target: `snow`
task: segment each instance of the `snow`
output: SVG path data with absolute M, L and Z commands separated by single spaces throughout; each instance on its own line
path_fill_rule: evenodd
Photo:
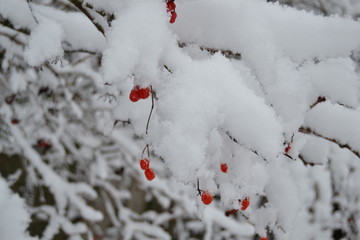
M 325 136 L 331 139 L 337 140 L 340 144 L 352 146 L 353 150 L 360 152 L 360 130 L 359 126 L 360 116 L 358 110 L 354 110 L 335 104 L 336 105 L 326 102 L 319 105 L 307 114 L 305 121 L 305 126 L 313 129 L 315 133 Z
M 349 19 L 345 19 L 338 17 L 323 18 L 323 17 L 275 4 L 269 4 L 264 1 L 228 0 L 224 1 L 220 4 L 214 0 L 208 1 L 201 0 L 197 1 L 183 1 L 178 5 L 177 10 L 180 16 L 173 26 L 174 30 L 185 43 L 196 43 L 208 47 L 212 47 L 220 49 L 230 49 L 241 53 L 245 56 L 258 55 L 257 61 L 261 61 L 260 55 L 265 59 L 273 57 L 267 53 L 275 53 L 280 50 L 285 54 L 297 61 L 310 58 L 318 57 L 323 58 L 343 56 L 347 56 L 352 49 L 356 48 L 359 44 L 359 25 L 355 22 Z
M 0 238 L 3 239 L 26 240 L 34 240 L 38 238 L 30 237 L 26 230 L 30 221 L 30 217 L 29 213 L 26 208 L 25 201 L 16 194 L 12 193 L 4 179 L 0 177 L 0 231 Z
M 64 50 L 81 50 L 93 52 L 102 52 L 104 49 L 106 44 L 104 36 L 101 34 L 86 16 L 80 13 L 76 12 L 66 12 L 57 10 L 51 7 L 47 7 L 42 5 L 32 4 L 36 16 L 41 16 L 47 19 L 47 21 L 53 21 L 60 25 L 63 30 L 62 40 Z
M 69 217 L 81 216 L 91 226 L 102 220 L 112 222 L 106 233 L 120 239 L 172 239 L 165 226 L 173 219 L 180 239 L 190 239 L 192 232 L 204 231 L 204 239 L 228 238 L 232 236 L 249 239 L 272 232 L 276 239 L 329 239 L 334 228 L 349 229 L 345 219 L 358 218 L 359 145 L 359 75 L 357 58 L 350 56 L 360 43 L 360 23 L 348 18 L 336 16 L 325 17 L 262 0 L 176 0 L 178 19 L 169 25 L 165 2 L 160 0 L 110 1 L 86 0 L 83 4 L 104 27 L 104 34 L 98 31 L 88 18 L 79 12 L 68 12 L 38 3 L 31 3 L 32 17 L 27 5 L 14 0 L 23 10 L 31 35 L 19 37 L 25 46 L 24 57 L 31 67 L 47 63 L 42 71 L 35 69 L 20 71 L 16 68 L 22 65 L 22 43 L 15 45 L 5 33 L 0 37 L 7 40 L 0 46 L 7 51 L 1 69 L 9 70 L 0 85 L 18 97 L 26 94 L 29 104 L 22 106 L 18 100 L 13 104 L 1 104 L 0 138 L 3 130 L 13 151 L 24 156 L 29 162 L 29 184 L 40 180 L 54 197 L 55 206 L 40 206 L 32 211 L 50 222 L 43 235 L 49 239 L 61 229 L 76 239 L 85 231 L 92 240 L 93 235 L 85 224 L 73 224 Z M 149 183 L 137 165 L 145 145 L 157 178 Z M 153 97 L 134 103 L 129 100 L 129 93 L 135 85 L 153 88 Z M 45 155 L 33 145 L 39 137 L 49 139 L 53 146 Z M 224 211 L 238 208 L 245 196 L 252 200 L 249 208 L 226 218 Z M 15 23 L 24 25 L 17 14 L 1 5 L 0 13 Z M 212 204 L 205 206 L 198 195 L 197 187 L 214 195 Z M 77 165 L 84 174 L 79 176 L 67 169 L 58 170 L 66 160 Z M 159 209 L 131 209 L 134 200 L 159 206 Z M 38 93 L 41 86 L 47 86 L 55 93 L 51 99 Z M 115 16 L 111 22 L 85 5 L 90 4 L 94 9 Z M 13 116 L 25 119 L 21 125 L 9 124 Z M 46 114 L 48 107 L 58 107 L 59 113 L 53 116 Z M 100 206 L 87 204 L 87 199 L 97 199 Z M 228 164 L 228 173 L 221 172 L 220 163 Z M 226 50 L 242 56 L 229 59 Z M 334 203 L 340 203 L 341 211 L 333 210 Z M 6 34 L 14 35 L 13 30 L 6 30 Z M 148 121 L 153 101 L 154 109 Z M 192 222 L 197 216 L 202 222 Z
M 359 103 L 359 98 L 358 94 L 359 88 L 359 77 L 355 70 L 355 65 L 353 61 L 348 58 L 333 58 L 321 62 L 317 64 L 309 62 L 305 63 L 301 70 L 304 74 L 309 76 L 309 80 L 310 80 L 319 96 L 323 96 L 330 99 L 332 102 L 343 104 L 350 107 L 356 108 Z
M 27 28 L 32 29 L 36 24 L 35 20 L 32 15 L 31 10 L 28 3 L 26 1 L 20 0 L 0 0 L 0 14 L 5 18 L 11 21 L 15 28 Z
M 104 80 L 107 82 L 124 82 L 127 78 L 133 75 L 136 67 L 136 74 L 135 85 L 139 85 L 146 87 L 153 81 L 155 81 L 158 75 L 158 68 L 159 60 L 163 53 L 164 47 L 168 44 L 166 40 L 171 36 L 167 26 L 164 2 L 154 0 L 148 1 L 142 0 L 129 2 L 125 9 L 119 12 L 121 17 L 113 22 L 112 28 L 107 34 L 107 47 L 103 54 L 103 60 L 102 60 Z
M 54 61 L 62 57 L 64 52 L 62 48 L 61 43 L 63 36 L 63 29 L 59 24 L 54 21 L 40 17 L 38 20 L 39 22 L 35 28 L 31 33 L 28 46 L 25 51 L 24 56 L 28 63 L 32 66 L 37 66 L 42 64 L 46 61 Z

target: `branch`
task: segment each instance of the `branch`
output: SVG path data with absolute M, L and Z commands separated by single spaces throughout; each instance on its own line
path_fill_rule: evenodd
M 326 97 L 322 96 L 319 96 L 316 102 L 311 105 L 308 111 L 312 110 L 315 107 L 320 103 L 327 101 Z M 347 105 L 340 102 L 334 102 L 337 104 L 343 107 L 351 110 L 356 110 L 352 107 Z
M 261 158 L 266 162 L 267 162 L 266 158 L 258 153 L 256 150 L 253 150 L 247 147 L 243 144 L 239 143 L 237 139 L 232 136 L 229 131 L 226 131 L 226 135 L 234 142 L 238 144 L 248 150 L 252 152 Z
M 15 27 L 9 20 L 2 18 L 1 14 L 0 17 L 0 25 L 5 26 L 3 27 L 9 28 L 15 31 L 28 35 L 30 34 L 30 31 L 28 29 L 20 28 L 19 29 L 15 28 Z
M 310 166 L 322 165 L 324 164 L 319 163 L 315 163 L 307 162 L 304 157 L 300 154 L 298 157 L 298 159 L 300 159 L 305 166 L 311 165 Z
M 327 137 L 320 134 L 316 132 L 310 128 L 309 127 L 305 128 L 306 127 L 300 127 L 298 131 L 301 133 L 308 135 L 310 135 L 318 137 L 334 143 L 338 145 L 341 148 L 345 148 L 349 150 L 359 158 L 360 158 L 360 153 L 357 151 L 352 149 L 350 145 L 346 144 L 343 144 L 339 142 L 339 140 Z
M 151 117 L 154 107 L 154 100 L 153 89 L 151 85 L 150 86 L 151 102 L 152 102 L 151 107 L 151 108 L 148 118 L 146 126 L 146 135 L 148 134 L 148 130 Z
M 206 51 L 210 53 L 210 54 L 214 54 L 218 52 L 222 53 L 225 57 L 230 58 L 231 58 L 239 60 L 241 59 L 241 53 L 230 51 L 232 50 L 227 50 L 211 48 L 205 47 L 203 46 L 199 46 L 199 47 L 202 51 Z M 183 48 L 187 46 L 188 45 L 187 43 L 183 43 L 179 42 L 178 45 L 181 48 Z
M 25 44 L 17 39 L 16 40 L 17 35 L 12 35 L 7 33 L 1 32 L 0 31 L 0 36 L 2 36 L 6 37 L 13 42 L 21 46 L 24 46 Z
M 82 2 L 81 2 L 78 0 L 68 0 L 73 4 L 82 12 L 83 12 L 94 25 L 98 30 L 99 31 L 105 36 L 105 32 L 103 28 L 100 24 L 95 21 L 95 20 L 86 9 L 82 6 Z
M 322 96 L 319 96 L 316 102 L 311 105 L 308 111 L 309 111 L 319 104 L 319 103 L 327 101 L 326 100 L 326 98 Z

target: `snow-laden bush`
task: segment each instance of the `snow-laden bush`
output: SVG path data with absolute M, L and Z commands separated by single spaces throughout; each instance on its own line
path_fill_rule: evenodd
M 138 0 L 102 1 L 98 0 L 38 1 L 33 2 L 0 0 L 1 76 L 1 150 L 9 157 L 13 154 L 21 155 L 27 191 L 19 191 L 33 208 L 33 218 L 47 223 L 42 231 L 29 231 L 43 239 L 68 236 L 74 239 L 172 239 L 204 238 L 209 239 L 251 239 L 259 237 L 274 239 L 357 239 L 359 235 L 360 215 L 358 209 L 360 193 L 356 185 L 360 176 L 359 77 L 353 52 L 360 45 L 360 23 L 340 16 L 325 17 L 262 0 L 176 0 L 176 22 L 170 25 L 169 19 L 174 10 L 167 10 L 165 0 Z M 139 159 L 149 157 L 151 170 L 140 170 Z M 139 89 L 147 91 L 150 96 L 139 100 Z M 14 174 L 4 173 L 8 178 Z

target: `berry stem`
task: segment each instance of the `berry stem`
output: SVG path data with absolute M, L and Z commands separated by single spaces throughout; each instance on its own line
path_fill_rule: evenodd
M 200 189 L 199 184 L 199 179 L 197 179 L 197 189 L 198 193 L 197 196 L 201 196 L 203 191 L 203 190 Z
M 146 136 L 148 133 L 149 124 L 151 117 L 154 107 L 154 99 L 152 85 L 150 85 L 151 100 L 152 102 L 151 108 L 148 118 L 146 126 Z
M 148 158 L 149 156 L 150 158 L 149 145 L 148 143 L 144 148 L 141 155 L 142 158 L 146 149 L 147 149 Z

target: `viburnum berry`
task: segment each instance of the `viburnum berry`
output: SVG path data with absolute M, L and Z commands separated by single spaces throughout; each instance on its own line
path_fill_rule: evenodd
M 142 88 L 141 87 L 137 85 L 131 91 L 129 95 L 129 99 L 133 102 L 136 102 L 141 99 L 145 99 L 149 97 L 150 95 L 150 87 Z
M 146 172 L 144 172 L 146 177 L 148 181 L 152 181 L 155 177 L 155 174 L 153 169 L 149 168 L 144 171 Z
M 285 153 L 288 153 L 291 149 L 291 147 L 289 143 L 285 149 Z
M 245 197 L 241 202 L 242 208 L 241 206 L 241 210 L 243 210 L 243 211 L 247 209 L 250 204 L 250 201 L 248 197 Z
M 212 201 L 212 195 L 207 191 L 206 191 L 202 193 L 201 198 L 202 202 L 206 205 L 209 205 Z
M 170 12 L 175 11 L 176 5 L 174 1 L 173 0 L 169 0 L 166 4 L 167 4 L 167 11 Z
M 10 120 L 12 121 L 10 122 L 14 125 L 20 124 L 19 123 L 20 121 L 18 119 L 14 118 Z
M 172 10 L 171 15 L 169 22 L 171 23 L 174 23 L 177 17 L 177 15 L 175 11 L 173 11 Z
M 14 100 L 15 100 L 16 96 L 14 93 L 13 95 L 11 95 L 5 98 L 5 102 L 10 105 Z
M 137 102 L 140 98 L 138 91 L 136 88 L 133 88 L 130 93 L 129 95 L 129 99 L 133 102 Z
M 144 88 L 138 88 L 138 94 L 139 98 L 144 99 L 148 98 L 150 95 L 150 88 L 148 87 Z
M 237 209 L 231 209 L 233 210 L 229 210 L 224 213 L 226 214 L 224 215 L 229 216 L 237 212 L 239 210 Z
M 144 158 L 140 160 L 140 168 L 143 170 L 147 170 L 149 168 L 150 164 L 150 163 L 149 159 L 145 158 Z
M 48 141 L 41 139 L 39 140 L 38 140 L 37 144 L 39 148 L 45 148 L 43 149 L 48 148 L 52 147 L 51 146 L 51 142 L 50 144 Z
M 220 166 L 221 171 L 225 173 L 227 173 L 228 167 L 229 166 L 225 163 L 222 163 Z
M 260 240 L 268 240 L 268 238 L 266 237 L 261 237 Z

